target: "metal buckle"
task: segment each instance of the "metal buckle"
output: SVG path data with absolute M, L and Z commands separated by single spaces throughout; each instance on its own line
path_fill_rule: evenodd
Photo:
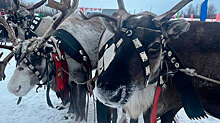
M 126 32 L 127 36 L 130 36 L 128 37 L 132 36 L 133 33 L 132 30 L 127 30 Z

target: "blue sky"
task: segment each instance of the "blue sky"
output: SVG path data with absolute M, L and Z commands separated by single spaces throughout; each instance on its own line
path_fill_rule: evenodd
M 142 10 L 143 11 L 148 11 L 152 10 L 152 12 L 158 15 L 163 13 L 164 12 L 168 10 L 173 6 L 179 2 L 181 0 L 124 0 L 126 8 L 126 10 L 130 12 L 131 13 L 138 13 Z M 117 0 L 80 0 L 79 7 L 97 8 L 108 9 L 116 9 L 117 7 Z M 216 7 L 219 10 L 216 12 L 220 13 L 220 0 L 209 0 L 209 4 L 214 3 Z M 196 4 L 199 3 L 199 4 L 203 2 L 205 0 L 192 0 L 194 1 L 190 3 Z M 24 0 L 22 1 L 29 2 L 36 2 L 41 0 Z M 60 0 L 55 0 L 58 1 Z M 187 9 L 187 6 L 186 7 Z

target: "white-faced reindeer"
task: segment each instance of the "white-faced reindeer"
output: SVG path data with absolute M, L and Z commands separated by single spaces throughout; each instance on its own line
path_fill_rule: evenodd
M 62 31 L 69 32 L 73 37 L 77 39 L 82 46 L 85 51 L 77 49 L 80 47 L 74 47 L 72 52 L 70 49 L 70 56 L 73 54 L 77 54 L 80 59 L 82 60 L 90 59 L 91 63 L 91 67 L 92 69 L 96 68 L 97 62 L 97 58 L 96 57 L 99 39 L 104 29 L 101 24 L 99 18 L 87 21 L 80 19 L 76 13 L 72 14 L 60 24 L 61 25 L 57 28 L 58 24 L 62 21 L 64 15 L 62 15 L 55 21 L 51 27 L 52 29 L 47 32 L 41 39 L 44 42 L 40 44 L 39 39 L 34 39 L 26 40 L 22 42 L 17 46 L 15 55 L 19 64 L 18 65 L 16 70 L 8 85 L 9 90 L 13 93 L 18 96 L 25 96 L 28 92 L 37 82 L 30 81 L 33 79 L 39 82 L 39 80 L 33 72 L 32 73 L 30 68 L 36 68 L 34 73 L 44 73 L 46 69 L 46 57 L 36 55 L 42 53 L 34 53 L 35 50 L 43 52 L 44 56 L 47 56 L 44 54 L 50 54 L 57 50 L 57 48 L 50 45 L 45 40 L 49 38 L 50 41 L 54 42 L 55 46 L 56 46 L 58 40 L 65 40 L 63 39 L 59 39 L 68 36 L 68 35 L 62 37 Z M 71 86 L 70 93 L 71 98 L 75 102 L 71 102 L 73 107 L 70 107 L 69 112 L 76 113 L 76 119 L 81 116 L 80 120 L 85 119 L 85 107 L 86 107 L 85 103 L 86 95 L 85 97 L 86 89 L 86 85 L 82 85 L 79 83 L 88 79 L 88 71 L 85 71 L 85 63 L 80 63 L 80 60 L 75 60 L 70 57 L 66 54 L 66 59 L 68 63 L 70 76 L 69 82 L 75 86 Z M 107 109 L 103 110 L 103 106 L 102 108 L 96 107 L 100 109 L 104 112 L 100 113 L 103 117 L 98 114 L 98 122 L 109 122 L 110 118 L 104 119 L 108 114 L 105 113 Z M 59 10 L 62 10 L 63 13 L 68 15 L 63 7 L 55 2 L 49 0 L 49 6 L 55 8 L 59 7 Z M 27 58 L 33 65 L 28 68 L 27 63 L 25 64 Z M 41 81 L 46 81 L 46 75 Z M 50 35 L 55 31 L 56 27 L 57 29 L 53 36 Z M 84 54 L 87 53 L 88 57 L 81 55 Z M 54 83 L 55 75 L 54 75 L 52 80 Z M 50 64 L 54 63 L 51 60 L 49 63 Z M 65 50 L 68 49 L 68 47 L 64 47 Z M 76 86 L 75 82 L 80 84 Z M 59 37 L 59 33 L 61 33 L 61 37 Z M 20 76 L 21 70 L 23 74 Z M 119 4 L 120 7 L 123 4 Z M 122 1 L 118 0 L 119 3 Z M 73 42 L 76 41 L 74 38 Z M 61 49 L 63 48 L 61 44 Z M 24 56 L 26 57 L 24 61 Z
M 78 17 L 77 13 L 73 13 L 76 9 L 78 5 L 78 0 L 74 0 L 72 7 L 70 4 L 71 0 L 62 0 L 63 3 L 60 4 L 52 0 L 48 0 L 48 6 L 52 8 L 60 10 L 62 12 L 47 31 L 43 37 L 36 38 L 32 38 L 28 40 L 21 41 L 18 45 L 14 46 L 14 52 L 17 63 L 16 69 L 13 75 L 8 84 L 8 90 L 17 96 L 21 97 L 26 95 L 35 85 L 41 81 L 48 83 L 55 83 L 57 77 L 59 77 L 67 73 L 69 76 L 68 80 L 70 95 L 71 100 L 69 109 L 68 113 L 74 113 L 76 121 L 86 121 L 87 117 L 86 111 L 88 105 L 86 101 L 88 97 L 86 99 L 87 91 L 87 83 L 81 83 L 89 79 L 91 70 L 95 68 L 97 64 L 96 60 L 96 56 L 99 38 L 104 30 L 104 28 L 101 24 L 100 20 L 96 19 L 88 21 L 82 20 Z M 55 64 L 56 60 L 64 62 L 67 61 L 68 70 L 62 68 L 56 70 Z M 62 49 L 65 53 L 65 55 L 61 53 Z M 70 41 L 70 45 L 64 45 L 69 43 Z M 56 54 L 58 56 L 53 56 Z
M 7 12 L 9 16 L 7 20 L 6 20 L 12 28 L 15 35 L 17 39 L 22 40 L 28 39 L 34 37 L 42 37 L 48 29 L 48 28 L 53 22 L 55 18 L 47 16 L 48 17 L 41 18 L 32 14 L 31 11 L 38 8 L 44 4 L 47 0 L 43 0 L 37 3 L 30 7 L 31 6 L 26 6 L 20 3 L 19 0 L 13 0 L 13 2 L 14 6 L 12 10 L 8 10 Z M 1 24 L 1 40 L 10 41 L 10 39 L 8 39 L 8 32 Z M 0 75 L 0 80 L 4 80 L 5 76 L 4 72 L 4 68 L 5 68 L 7 64 L 2 64 L 5 62 L 1 62 L 0 65 L 1 70 Z M 3 24 L 4 23 L 2 19 L 6 19 L 5 18 L 1 18 Z M 19 7 L 22 6 L 23 8 Z

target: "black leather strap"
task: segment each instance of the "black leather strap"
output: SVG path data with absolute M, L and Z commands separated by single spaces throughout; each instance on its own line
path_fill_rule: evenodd
M 84 49 L 75 37 L 73 37 L 70 33 L 65 30 L 61 29 L 58 29 L 53 35 L 55 38 L 59 40 L 59 44 L 58 44 L 60 48 L 72 58 L 79 63 L 83 64 L 84 68 L 85 66 L 88 71 L 91 71 L 92 67 L 91 69 L 91 63 L 90 59 L 88 55 L 85 51 Z

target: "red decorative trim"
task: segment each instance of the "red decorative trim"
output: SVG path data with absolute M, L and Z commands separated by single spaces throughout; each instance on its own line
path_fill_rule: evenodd
M 158 104 L 160 93 L 162 89 L 161 86 L 157 86 L 156 91 L 154 97 L 153 108 L 151 114 L 151 121 L 150 119 L 151 123 L 156 123 L 157 121 L 157 114 Z
M 69 97 L 69 86 L 68 84 L 69 76 L 66 72 L 68 72 L 68 67 L 66 59 L 62 59 L 66 57 L 65 56 L 64 52 L 60 49 L 61 54 L 62 58 L 60 59 L 59 60 L 59 56 L 56 52 L 56 54 L 53 54 L 53 58 L 55 63 L 56 69 L 56 80 L 57 88 L 57 92 L 62 92 L 63 96 L 65 97 Z M 65 73 L 62 69 L 63 69 L 66 71 Z
M 66 71 L 65 73 L 64 71 L 63 74 L 63 81 L 64 87 L 63 94 L 64 98 L 69 97 L 69 84 L 68 83 L 69 79 L 69 75 L 66 73 L 67 72 L 69 72 L 68 67 L 68 65 L 66 59 L 63 59 L 61 60 L 62 68 Z M 64 52 L 60 49 L 61 53 L 63 56 L 63 58 L 65 58 L 65 56 Z

